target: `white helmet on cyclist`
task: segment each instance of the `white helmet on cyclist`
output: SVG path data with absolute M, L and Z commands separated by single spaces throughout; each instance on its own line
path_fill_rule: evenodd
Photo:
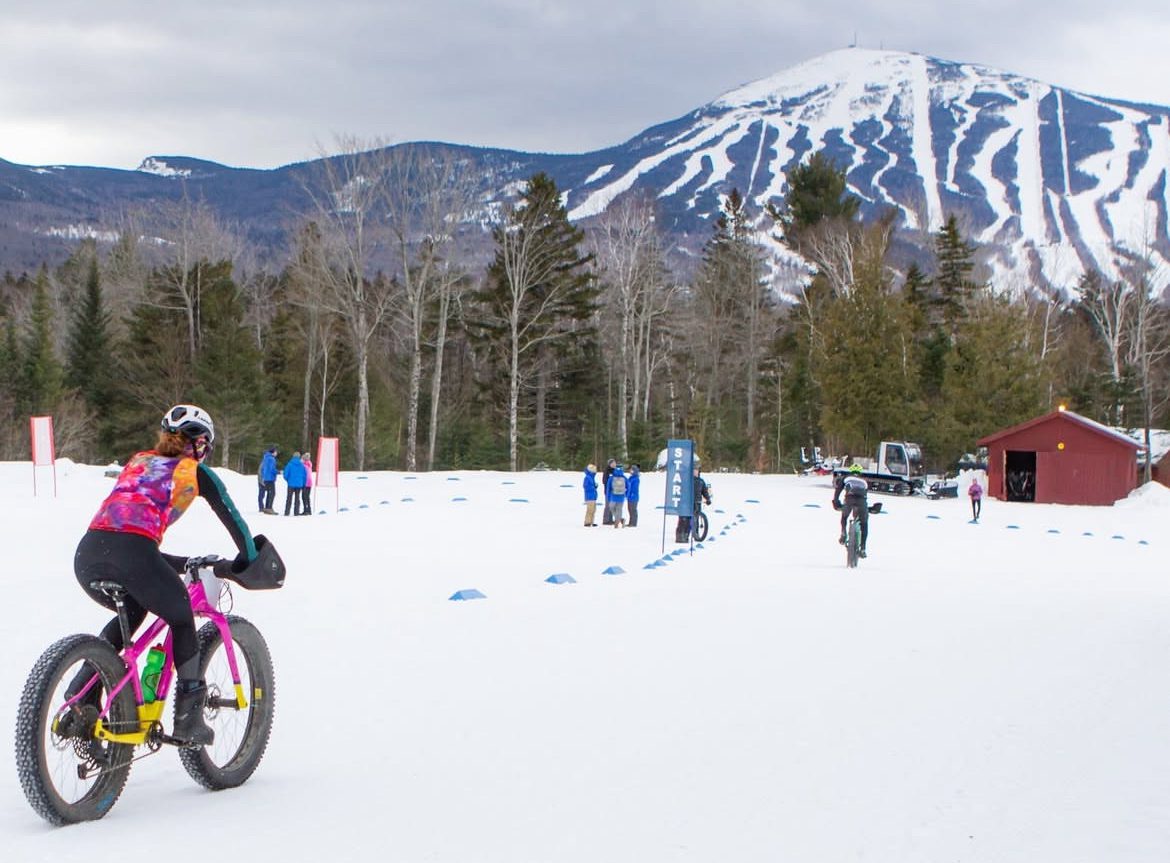
M 188 438 L 193 440 L 202 436 L 206 436 L 208 444 L 212 444 L 215 438 L 214 423 L 209 413 L 200 407 L 189 404 L 180 404 L 172 407 L 165 413 L 162 419 L 161 426 L 164 431 L 181 434 Z

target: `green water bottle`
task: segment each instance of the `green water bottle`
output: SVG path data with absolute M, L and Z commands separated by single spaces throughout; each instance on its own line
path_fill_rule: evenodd
M 145 703 L 150 703 L 156 700 L 156 693 L 160 675 L 166 659 L 166 653 L 161 645 L 157 644 L 148 651 L 147 660 L 142 672 L 142 686 Z

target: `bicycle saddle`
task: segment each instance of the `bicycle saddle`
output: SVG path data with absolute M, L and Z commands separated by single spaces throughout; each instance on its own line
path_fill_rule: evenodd
M 126 588 L 120 583 L 108 580 L 99 579 L 89 582 L 90 588 L 104 593 L 113 599 L 117 599 L 126 596 L 127 592 Z

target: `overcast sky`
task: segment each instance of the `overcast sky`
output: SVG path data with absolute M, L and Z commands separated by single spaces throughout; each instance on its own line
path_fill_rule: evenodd
M 925 0 L 624 0 L 201 0 L 197 2 L 105 0 L 0 1 L 0 158 L 19 163 L 135 167 L 148 155 L 189 155 L 242 167 L 268 168 L 308 159 L 335 148 L 339 135 L 369 141 L 441 140 L 532 151 L 583 152 L 619 143 L 650 126 L 679 116 L 738 86 L 852 42 L 982 64 L 1094 94 L 1170 106 L 1170 28 L 1166 0 L 989 0 L 943 3 Z

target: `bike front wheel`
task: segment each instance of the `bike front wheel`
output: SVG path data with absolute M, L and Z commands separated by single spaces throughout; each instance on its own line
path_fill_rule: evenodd
M 126 675 L 126 665 L 111 645 L 102 638 L 80 634 L 62 638 L 45 651 L 28 676 L 17 713 L 15 750 L 17 770 L 24 793 L 33 809 L 50 823 L 58 826 L 103 818 L 118 798 L 127 782 L 134 746 L 127 744 L 103 743 L 92 737 L 100 700 Z M 138 728 L 137 710 L 129 687 L 124 687 L 113 700 L 103 724 L 113 732 L 128 732 Z M 95 673 L 99 679 L 90 693 L 66 712 L 65 705 L 78 681 L 82 684 Z
M 259 765 L 269 740 L 274 712 L 274 679 L 272 662 L 268 648 L 258 629 L 244 618 L 228 616 L 231 638 L 247 706 L 241 709 L 237 705 L 235 687 L 222 635 L 214 623 L 206 623 L 198 633 L 201 674 L 207 685 L 208 699 L 203 719 L 215 733 L 214 742 L 209 746 L 179 750 L 180 760 L 191 777 L 208 789 L 217 790 L 239 786 L 249 778 Z
M 702 543 L 707 538 L 709 530 L 709 525 L 708 518 L 705 512 L 701 511 L 697 514 L 695 530 L 695 540 Z

